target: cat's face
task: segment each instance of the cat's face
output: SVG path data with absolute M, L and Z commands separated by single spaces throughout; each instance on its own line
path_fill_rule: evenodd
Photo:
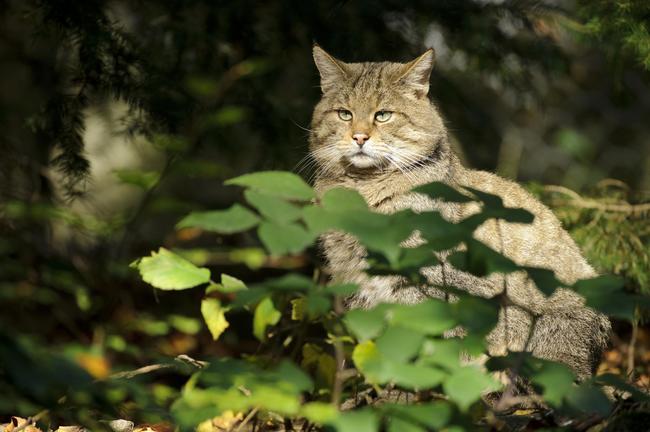
M 424 164 L 433 151 L 440 137 L 446 133 L 439 115 L 427 97 L 430 73 L 433 63 L 433 54 L 431 50 L 407 64 L 385 62 L 377 63 L 344 63 L 331 57 L 319 47 L 314 46 L 314 58 L 320 73 L 323 95 L 313 113 L 310 141 L 311 155 L 322 172 L 335 175 L 352 170 L 405 170 L 415 165 Z

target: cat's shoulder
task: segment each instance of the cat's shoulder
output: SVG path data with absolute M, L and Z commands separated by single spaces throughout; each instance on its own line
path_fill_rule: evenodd
M 504 203 L 508 207 L 519 207 L 539 211 L 547 210 L 547 207 L 543 204 L 530 192 L 517 182 L 509 179 L 504 178 L 492 172 L 478 170 L 464 169 L 462 174 L 457 178 L 459 186 L 466 186 L 501 197 Z

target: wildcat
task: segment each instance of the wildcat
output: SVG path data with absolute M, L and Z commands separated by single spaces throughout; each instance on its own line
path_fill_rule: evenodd
M 357 190 L 375 212 L 388 213 L 410 208 L 415 212 L 437 210 L 449 221 L 458 221 L 479 210 L 477 203 L 461 204 L 439 202 L 410 191 L 417 185 L 438 181 L 454 186 L 467 186 L 500 196 L 507 207 L 523 207 L 535 216 L 532 225 L 491 221 L 484 223 L 474 234 L 476 238 L 521 265 L 552 269 L 560 281 L 568 284 L 597 275 L 574 242 L 551 211 L 516 183 L 487 172 L 469 169 L 463 166 L 450 147 L 447 131 L 435 106 L 428 98 L 430 76 L 434 61 L 434 52 L 429 50 L 411 62 L 346 63 L 334 58 L 317 45 L 313 47 L 313 56 L 319 73 L 322 95 L 313 112 L 310 135 L 310 154 L 317 167 L 314 186 L 319 196 L 332 187 L 345 187 Z M 507 289 L 508 303 L 501 310 L 498 324 L 487 337 L 489 354 L 502 355 L 508 351 L 530 351 L 534 356 L 561 362 L 572 368 L 580 380 L 592 376 L 609 339 L 611 324 L 605 316 L 586 307 L 583 298 L 570 290 L 558 289 L 551 297 L 545 297 L 525 275 L 517 273 L 505 276 L 496 273 L 483 279 L 457 270 L 444 262 L 445 253 L 441 254 L 442 264 L 421 270 L 428 281 L 428 288 L 409 286 L 400 276 L 369 276 L 364 272 L 366 251 L 352 236 L 339 232 L 323 234 L 321 241 L 329 272 L 335 280 L 358 283 L 361 289 L 348 301 L 349 307 L 367 308 L 381 302 L 416 303 L 428 297 L 445 298 L 445 293 L 434 287 L 450 285 L 482 297 L 491 297 Z M 404 246 L 417 246 L 417 240 L 409 239 Z

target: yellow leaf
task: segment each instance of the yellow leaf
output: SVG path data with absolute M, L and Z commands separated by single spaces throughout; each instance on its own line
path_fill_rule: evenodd
M 297 298 L 291 300 L 292 309 L 291 312 L 291 319 L 295 321 L 299 321 L 303 320 L 304 316 L 305 304 L 305 298 Z
M 201 312 L 214 340 L 217 340 L 229 325 L 229 324 L 225 317 L 225 313 L 229 309 L 223 307 L 218 299 L 214 298 L 205 298 L 201 304 Z
M 97 379 L 103 379 L 109 376 L 111 369 L 110 362 L 105 357 L 98 355 L 86 353 L 82 353 L 75 356 L 75 361 L 92 376 Z
M 364 367 L 370 362 L 375 360 L 379 358 L 380 354 L 375 344 L 372 340 L 368 340 L 359 344 L 355 346 L 352 354 L 352 358 L 355 364 L 359 370 L 363 371 Z
M 232 410 L 225 411 L 219 416 L 212 419 L 212 425 L 217 428 L 218 431 L 225 430 L 230 430 L 238 423 L 244 419 L 243 413 L 239 412 L 235 414 Z

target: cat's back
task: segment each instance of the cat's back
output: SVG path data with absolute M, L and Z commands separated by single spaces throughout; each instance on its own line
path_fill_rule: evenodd
M 581 278 L 593 277 L 595 272 L 582 255 L 580 249 L 551 210 L 518 183 L 489 172 L 467 169 L 463 169 L 457 176 L 458 185 L 466 186 L 501 197 L 506 207 L 526 209 L 535 216 L 532 224 L 498 222 L 492 221 L 485 224 L 477 230 L 476 236 L 498 250 L 503 247 L 507 256 L 522 265 L 551 268 L 555 271 L 560 279 L 569 284 Z M 478 211 L 478 207 L 473 204 L 464 208 L 462 218 Z

